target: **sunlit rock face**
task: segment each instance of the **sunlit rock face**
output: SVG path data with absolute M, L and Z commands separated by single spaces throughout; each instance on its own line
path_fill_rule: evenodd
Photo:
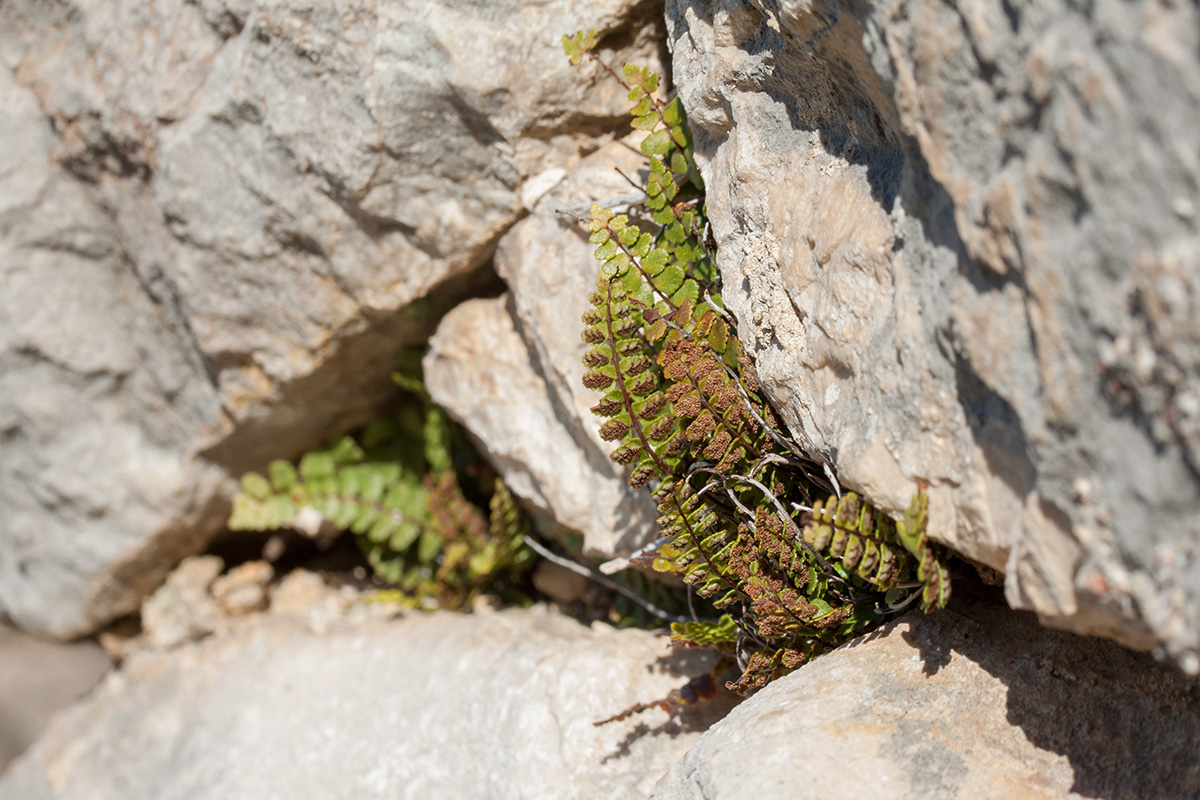
M 1200 670 L 1200 252 L 1200 160 L 1194 132 L 1200 128 L 1197 9 L 1153 4 L 977 4 L 670 1 L 667 7 L 675 80 L 694 129 L 726 296 L 765 387 L 797 437 L 836 468 L 843 481 L 891 512 L 903 509 L 920 484 L 929 486 L 932 535 L 982 564 L 1005 572 L 1008 600 L 1057 626 L 1112 637 L 1136 647 L 1165 646 L 1188 671 Z
M 562 54 L 560 36 L 581 27 L 598 29 L 606 59 L 662 66 L 662 6 L 633 0 L 460 3 L 322 3 L 161 0 L 149 3 L 19 2 L 6 4 L 0 25 L 0 351 L 0 609 L 23 626 L 62 636 L 78 635 L 134 608 L 181 556 L 198 551 L 223 524 L 233 477 L 274 457 L 289 457 L 368 420 L 395 390 L 389 379 L 399 347 L 424 343 L 445 310 L 496 283 L 489 264 L 498 241 L 565 169 L 612 138 L 627 118 L 624 92 L 597 69 L 573 69 Z

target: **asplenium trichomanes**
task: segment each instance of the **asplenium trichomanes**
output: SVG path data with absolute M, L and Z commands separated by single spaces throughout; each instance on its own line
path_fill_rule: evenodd
M 376 421 L 358 439 L 345 436 L 329 447 L 309 451 L 294 465 L 285 459 L 271 462 L 266 476 L 251 472 L 241 479 L 242 491 L 235 497 L 229 527 L 235 530 L 269 530 L 295 526 L 299 515 L 308 514 L 354 534 L 374 572 L 395 588 L 386 595 L 411 605 L 466 609 L 480 593 L 493 593 L 510 600 L 525 600 L 517 588 L 520 576 L 532 565 L 534 555 L 526 545 L 527 519 L 507 487 L 479 459 L 463 433 L 429 397 L 420 378 L 419 354 L 407 353 L 404 369 L 393 377 L 415 399 L 396 415 Z
M 945 606 L 950 590 L 945 553 L 926 538 L 926 496 L 919 489 L 903 519 L 893 520 L 853 493 L 841 493 L 824 468 L 797 446 L 762 395 L 752 365 L 738 345 L 732 318 L 724 309 L 705 216 L 704 192 L 681 102 L 660 97 L 658 75 L 629 63 L 616 72 L 597 56 L 594 30 L 562 37 L 572 64 L 595 63 L 628 90 L 634 128 L 648 132 L 640 146 L 648 161 L 642 175 L 645 199 L 625 215 L 593 203 L 587 224 L 600 268 L 583 323 L 585 385 L 601 394 L 592 411 L 601 418 L 600 436 L 617 444 L 610 458 L 630 468 L 630 485 L 650 488 L 658 506 L 658 524 L 665 541 L 653 561 L 656 570 L 674 573 L 725 613 L 719 617 L 672 625 L 672 639 L 681 644 L 716 648 L 738 664 L 740 676 L 728 686 L 744 694 L 916 604 L 927 610 Z M 671 711 L 688 701 L 677 696 L 635 708 L 659 706 Z

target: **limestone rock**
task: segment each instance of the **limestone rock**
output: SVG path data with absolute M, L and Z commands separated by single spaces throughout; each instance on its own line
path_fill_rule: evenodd
M 226 574 L 215 579 L 210 588 L 211 594 L 223 612 L 230 615 L 248 614 L 264 608 L 268 601 L 268 584 L 274 577 L 274 569 L 268 561 L 258 560 L 244 563 L 233 568 Z
M 338 628 L 321 637 L 305 632 L 290 617 L 261 616 L 229 636 L 219 636 L 164 654 L 147 653 L 130 660 L 85 701 L 58 717 L 41 740 L 0 779 L 0 799 L 40 800 L 116 796 L 130 798 L 318 797 L 335 799 L 412 797 L 541 798 L 645 797 L 657 779 L 711 721 L 711 708 L 652 732 L 663 716 L 596 727 L 592 723 L 640 700 L 663 696 L 703 665 L 656 662 L 668 651 L 662 639 L 648 632 L 584 626 L 540 609 L 469 615 L 447 613 L 414 614 L 392 622 Z
M 934 800 L 1025 798 L 1179 798 L 1200 794 L 1200 770 L 1194 757 L 1200 745 L 1200 686 L 1173 668 L 1108 642 L 1040 628 L 1031 614 L 1010 612 L 1001 605 L 955 603 L 950 610 L 928 615 L 911 615 L 823 657 L 766 687 L 713 726 L 661 781 L 652 796 L 658 800 L 704 797 L 738 798 L 919 798 Z
M 1192 5 L 1039 3 L 1015 8 L 997 3 L 880 2 L 871 4 L 673 0 L 667 4 L 675 79 L 695 133 L 726 298 L 765 386 L 794 434 L 835 467 L 843 481 L 894 513 L 903 509 L 921 482 L 929 485 L 932 535 L 975 560 L 1005 572 L 1010 603 L 1037 611 L 1047 622 L 1145 647 L 1161 642 L 1192 673 L 1200 669 L 1200 453 L 1197 449 L 1200 333 L 1200 167 L 1193 133 L 1200 128 L 1199 11 Z
M 445 317 L 424 365 L 432 395 L 472 432 L 516 494 L 562 524 L 584 535 L 587 554 L 605 558 L 640 547 L 654 530 L 655 508 L 647 493 L 629 490 L 625 472 L 606 458 L 614 447 L 599 438 L 597 419 L 589 410 L 599 397 L 582 385 L 584 344 L 579 335 L 597 270 L 585 227 L 577 221 L 593 201 L 618 206 L 633 189 L 617 170 L 636 179 L 645 162 L 634 139 L 612 143 L 578 163 L 538 202 L 533 212 L 502 238 L 495 257 L 496 268 L 509 287 L 508 301 L 477 302 Z
M 171 648 L 213 633 L 221 623 L 223 611 L 210 592 L 210 588 L 225 567 L 221 558 L 214 556 L 194 556 L 186 559 L 169 575 L 163 585 L 142 604 L 141 613 L 144 640 L 151 647 L 159 649 Z
M 0 17 L 0 344 L 0 608 L 23 626 L 70 637 L 134 609 L 179 559 L 200 549 L 223 524 L 232 477 L 362 423 L 395 391 L 389 377 L 397 348 L 425 341 L 441 313 L 491 279 L 487 264 L 499 238 L 558 175 L 620 128 L 628 101 L 596 68 L 574 69 L 561 54 L 561 33 L 596 26 L 611 57 L 661 64 L 656 4 L 633 0 L 472 3 L 404 2 L 380 6 L 360 0 L 329 7 L 283 0 L 163 0 L 130 4 L 17 0 Z

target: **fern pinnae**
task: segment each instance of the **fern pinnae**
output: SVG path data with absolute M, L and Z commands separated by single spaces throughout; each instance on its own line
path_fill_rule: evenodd
M 723 549 L 730 545 L 728 532 L 718 529 L 715 537 L 712 530 L 718 515 L 710 508 L 701 506 L 704 500 L 693 491 L 686 480 L 667 480 L 654 493 L 660 515 L 658 524 L 664 535 L 672 537 L 672 543 L 661 552 L 665 558 L 675 553 L 674 563 L 676 567 L 683 570 L 685 582 L 702 584 L 699 590 L 702 597 L 710 597 L 720 589 L 715 582 L 722 584 L 729 590 L 713 604 L 720 608 L 735 601 L 740 591 L 737 582 L 720 567 L 719 551 L 711 553 L 708 544 L 718 538 Z M 703 562 L 703 566 L 698 568 L 691 565 L 693 549 Z M 698 507 L 703 516 L 697 521 L 696 514 Z
M 816 501 L 806 515 L 802 534 L 805 541 L 817 550 L 841 561 L 845 568 L 869 583 L 884 591 L 894 588 L 908 565 L 895 533 L 895 527 L 891 520 L 878 514 L 853 493 L 846 493 L 839 499 L 835 497 Z
M 646 424 L 665 435 L 657 437 L 660 442 L 667 441 L 674 423 L 662 407 L 655 411 L 654 397 L 659 391 L 658 367 L 651 362 L 648 352 L 639 352 L 649 347 L 635 335 L 641 324 L 634 317 L 635 312 L 617 276 L 599 278 L 593 298 L 593 309 L 585 314 L 584 340 L 600 346 L 589 351 L 586 362 L 594 367 L 584 375 L 583 383 L 589 388 L 607 390 L 600 403 L 593 407 L 592 412 L 609 419 L 601 426 L 601 436 L 607 440 L 623 442 L 609 457 L 616 463 L 635 465 L 629 483 L 634 489 L 646 484 L 657 470 L 666 475 L 674 469 L 657 450 Z M 641 370 L 636 376 L 626 374 L 631 358 L 640 354 L 641 359 L 636 362 Z
M 688 300 L 694 305 L 699 296 L 699 284 L 689 272 L 690 264 L 678 260 L 670 249 L 655 245 L 653 236 L 630 222 L 626 214 L 615 215 L 613 211 L 598 204 L 592 204 L 588 228 L 590 232 L 589 240 L 598 246 L 592 255 L 602 264 L 601 277 L 619 277 L 632 299 L 648 307 L 660 307 L 664 313 L 675 314 Z
M 922 594 L 922 608 L 927 611 L 946 606 L 950 595 L 950 576 L 940 546 L 929 542 L 926 535 L 928 510 L 928 498 L 922 488 L 913 499 L 903 518 L 895 524 L 898 539 L 917 560 L 917 577 L 923 585 Z

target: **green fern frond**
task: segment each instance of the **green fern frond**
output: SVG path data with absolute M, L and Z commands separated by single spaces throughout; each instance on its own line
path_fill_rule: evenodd
M 565 34 L 561 37 L 565 52 L 573 66 L 578 66 L 584 57 L 594 49 L 598 42 L 595 28 L 585 32 L 581 31 L 569 36 Z
M 950 578 L 944 549 L 926 539 L 928 508 L 928 499 L 924 491 L 919 491 L 906 511 L 904 518 L 896 523 L 897 538 L 917 560 L 917 577 L 922 583 L 921 605 L 927 611 L 944 607 L 948 602 L 950 594 Z
M 908 570 L 908 560 L 892 520 L 876 512 L 853 493 L 847 493 L 839 500 L 835 497 L 815 502 L 811 511 L 806 517 L 802 538 L 813 548 L 828 557 L 839 559 L 846 569 L 881 590 L 892 590 Z
M 739 633 L 736 622 L 730 614 L 723 614 L 715 621 L 695 621 L 671 624 L 671 641 L 679 645 L 692 647 L 713 648 L 723 652 L 733 652 L 736 646 Z
M 465 437 L 430 399 L 417 373 L 409 372 L 396 381 L 416 395 L 424 413 L 409 414 L 409 408 L 389 424 L 371 426 L 363 436 L 371 452 L 350 436 L 342 438 L 329 447 L 304 453 L 297 466 L 281 459 L 270 464 L 266 476 L 251 472 L 242 478 L 242 491 L 234 499 L 229 528 L 236 530 L 267 530 L 311 524 L 315 520 L 354 533 L 372 569 L 416 605 L 464 608 L 481 592 L 504 586 L 509 593 L 532 560 L 532 552 L 524 545 L 525 518 L 508 490 L 498 478 L 478 485 L 465 477 L 486 472 L 481 462 L 467 454 Z M 490 508 L 486 511 L 466 496 L 479 489 Z

